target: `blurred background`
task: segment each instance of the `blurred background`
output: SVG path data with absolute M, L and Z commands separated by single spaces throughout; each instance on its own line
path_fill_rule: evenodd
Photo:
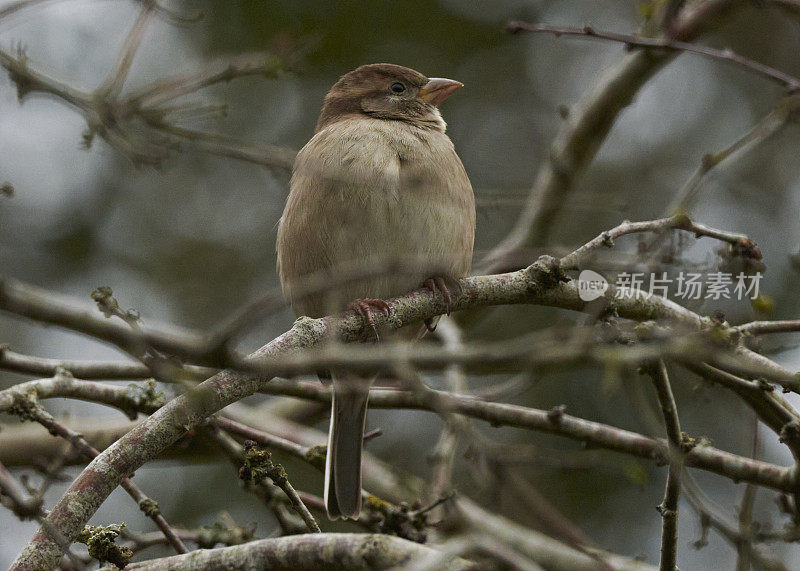
M 199 68 L 216 58 L 255 51 L 276 53 L 289 69 L 277 78 L 250 77 L 222 83 L 185 97 L 185 103 L 226 103 L 226 116 L 188 117 L 179 124 L 245 141 L 298 149 L 311 137 L 324 94 L 340 75 L 364 63 L 393 62 L 466 84 L 442 109 L 450 134 L 472 180 L 478 204 L 476 259 L 499 242 L 512 227 L 561 123 L 560 106 L 574 106 L 602 72 L 625 56 L 622 45 L 535 35 L 508 36 L 502 28 L 510 20 L 582 26 L 632 33 L 646 25 L 641 4 L 633 0 L 500 0 L 314 1 L 202 0 L 188 4 L 205 12 L 199 23 L 177 26 L 160 17 L 149 26 L 132 68 L 127 90 Z M 138 309 L 145 324 L 165 322 L 205 330 L 275 286 L 275 231 L 288 189 L 287 172 L 182 147 L 157 167 L 140 167 L 97 136 L 88 150 L 81 145 L 86 124 L 81 114 L 53 98 L 32 95 L 21 104 L 6 72 L 0 73 L 0 181 L 14 185 L 13 197 L 0 197 L 0 273 L 91 303 L 90 291 L 107 284 L 123 306 Z M 589 170 L 565 205 L 548 242 L 548 252 L 578 245 L 624 220 L 661 217 L 705 154 L 726 148 L 774 108 L 781 88 L 743 69 L 684 54 L 647 84 L 620 117 Z M 751 236 L 763 251 L 766 270 L 760 287 L 772 300 L 758 311 L 747 302 L 694 304 L 691 308 L 707 315 L 722 307 L 731 323 L 798 316 L 800 276 L 791 259 L 800 246 L 800 169 L 797 161 L 800 129 L 793 124 L 712 174 L 703 183 L 691 213 L 700 222 Z M 531 432 L 480 426 L 488 437 L 500 443 L 533 445 L 540 458 L 517 466 L 538 491 L 604 548 L 657 563 L 662 520 L 654 507 L 661 502 L 666 468 L 609 452 L 582 452 L 576 443 Z M 25 11 L 0 23 L 0 48 L 11 51 L 21 44 L 34 67 L 88 91 L 104 81 L 139 10 L 133 1 L 63 0 Z M 142 467 L 135 478 L 173 523 L 188 527 L 213 524 L 225 510 L 240 524 L 257 523 L 256 536 L 267 537 L 276 526 L 269 512 L 241 489 L 233 468 L 224 459 L 191 463 L 167 460 Z M 620 378 L 594 369 L 541 375 L 505 400 L 544 409 L 564 403 L 570 414 L 653 435 L 641 407 L 652 405 L 648 378 Z M 731 395 L 676 370 L 673 383 L 684 431 L 734 453 L 749 455 L 753 426 L 752 413 Z M 800 17 L 750 2 L 703 42 L 733 50 L 799 76 Z M 369 422 L 385 433 L 368 445 L 372 453 L 418 476 L 430 477 L 427 458 L 442 426 L 434 414 L 403 411 L 373 411 Z M 17 351 L 46 357 L 84 359 L 120 357 L 117 351 L 87 339 L 1 315 L 0 340 Z M 564 311 L 518 306 L 494 309 L 466 325 L 467 339 L 498 339 L 582 318 Z M 679 566 L 686 569 L 732 568 L 736 550 L 713 533 L 701 551 L 689 547 L 700 535 L 699 519 L 682 503 L 679 536 Z M 538 527 L 523 504 L 488 481 L 477 481 L 469 460 L 459 454 L 455 486 L 468 495 L 523 524 Z M 8 565 L 38 526 L 0 510 L 0 567 Z M 118 489 L 92 519 L 92 523 L 126 522 L 137 531 L 154 527 Z M 705 492 L 734 516 L 744 488 L 705 472 L 696 475 Z M 290 327 L 294 318 L 288 309 L 264 322 L 244 343 L 253 349 Z M 121 419 L 121 415 L 99 406 L 47 402 L 49 410 L 76 418 Z M 756 521 L 781 528 L 774 492 L 761 490 L 756 498 Z M 796 338 L 774 339 L 773 357 L 792 370 L 800 368 Z M 286 466 L 296 486 L 320 494 L 321 478 L 311 469 L 289 462 Z M 764 430 L 761 458 L 788 466 L 792 457 Z M 793 568 L 800 568 L 800 549 L 776 543 L 772 552 Z M 470 376 L 471 389 L 504 382 L 509 374 Z M 0 389 L 25 377 L 0 371 Z M 45 505 L 52 505 L 68 482 L 51 488 Z M 695 259 L 704 260 L 714 252 L 702 242 Z M 619 240 L 635 252 L 636 238 Z M 426 376 L 432 386 L 444 386 L 441 378 Z M 326 529 L 350 529 L 323 521 Z M 327 429 L 323 414 L 315 426 Z

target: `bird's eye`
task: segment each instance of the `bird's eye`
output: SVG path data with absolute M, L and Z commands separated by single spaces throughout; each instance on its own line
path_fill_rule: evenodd
M 392 84 L 390 88 L 393 93 L 398 94 L 402 93 L 404 92 L 406 88 L 403 84 L 399 82 L 396 82 Z

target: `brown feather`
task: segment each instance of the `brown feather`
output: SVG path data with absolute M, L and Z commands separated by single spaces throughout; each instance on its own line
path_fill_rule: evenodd
M 395 297 L 419 287 L 422 281 L 433 276 L 465 277 L 470 272 L 475 226 L 475 206 L 472 188 L 464 168 L 445 130 L 446 126 L 437 108 L 416 95 L 429 79 L 412 70 L 387 63 L 361 67 L 343 76 L 326 96 L 315 135 L 299 153 L 294 166 L 289 197 L 278 230 L 277 246 L 279 278 L 296 314 L 318 317 L 342 311 L 352 299 Z M 356 517 L 360 504 L 360 440 L 370 380 L 334 370 L 335 411 L 332 420 L 326 474 L 326 504 L 331 517 Z M 345 281 L 354 268 L 365 268 L 400 261 L 407 271 L 384 272 Z M 311 275 L 325 276 L 335 285 L 325 291 L 309 294 L 299 285 Z M 402 333 L 409 338 L 416 336 L 420 323 Z M 393 83 L 401 82 L 405 90 L 399 94 L 391 91 Z

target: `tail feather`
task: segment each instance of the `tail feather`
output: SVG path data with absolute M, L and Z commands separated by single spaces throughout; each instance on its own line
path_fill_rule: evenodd
M 325 502 L 328 515 L 331 519 L 346 518 L 357 518 L 361 509 L 361 461 L 364 429 L 365 429 L 367 405 L 369 394 L 369 383 L 364 387 L 362 379 L 342 381 L 334 379 L 331 417 L 325 475 Z

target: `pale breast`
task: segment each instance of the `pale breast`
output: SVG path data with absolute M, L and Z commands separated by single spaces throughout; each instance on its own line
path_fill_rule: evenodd
M 371 119 L 348 119 L 321 130 L 298 154 L 286 207 L 278 231 L 278 259 L 281 281 L 298 315 L 318 316 L 341 310 L 349 300 L 369 297 L 386 298 L 396 296 L 418 287 L 421 281 L 433 275 L 466 276 L 470 269 L 475 223 L 474 197 L 468 178 L 449 138 L 441 131 L 419 128 L 402 122 Z M 301 285 L 306 275 L 325 275 L 334 280 L 344 280 L 356 267 L 362 272 L 371 268 L 378 270 L 398 261 L 406 271 L 385 272 L 357 279 L 330 289 L 322 295 L 303 295 Z

